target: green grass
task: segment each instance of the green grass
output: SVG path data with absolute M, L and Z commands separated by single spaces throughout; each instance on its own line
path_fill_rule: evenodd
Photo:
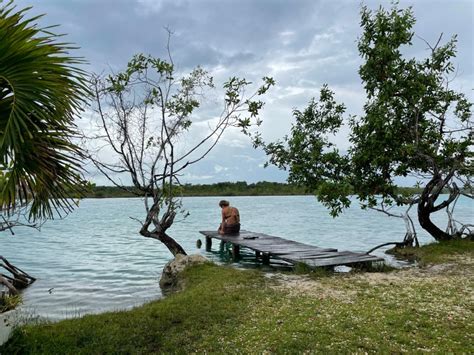
M 472 274 L 424 276 L 412 276 L 407 270 L 389 273 L 374 274 L 330 275 L 309 281 L 314 289 L 301 289 L 277 286 L 277 281 L 257 271 L 245 271 L 211 265 L 203 265 L 187 270 L 185 274 L 186 289 L 159 301 L 153 302 L 129 311 L 92 315 L 56 323 L 26 326 L 17 330 L 11 340 L 0 350 L 1 354 L 30 353 L 56 354 L 153 353 L 259 353 L 268 352 L 287 353 L 318 352 L 324 353 L 373 352 L 391 353 L 433 351 L 440 353 L 474 353 L 471 336 L 474 331 L 472 293 Z
M 448 262 L 454 259 L 458 259 L 464 255 L 474 255 L 474 242 L 469 240 L 464 239 L 462 240 L 454 240 L 428 244 L 417 248 L 394 248 L 390 252 L 399 257 L 418 261 L 420 265 L 436 264 Z
M 308 265 L 304 263 L 296 263 L 293 268 L 293 270 L 289 273 L 293 273 L 299 275 L 303 275 L 316 279 L 323 277 L 334 276 L 334 271 L 330 268 L 318 267 L 320 268 L 312 268 Z
M 0 297 L 0 313 L 3 313 L 13 309 L 20 305 L 22 302 L 22 297 L 19 295 L 3 295 L 1 296 Z

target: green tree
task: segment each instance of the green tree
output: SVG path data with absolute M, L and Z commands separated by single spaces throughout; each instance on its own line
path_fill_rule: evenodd
M 11 218 L 27 205 L 29 220 L 49 218 L 56 212 L 68 212 L 73 206 L 68 198 L 70 191 L 76 191 L 82 183 L 78 146 L 71 142 L 71 138 L 75 135 L 74 116 L 81 108 L 87 89 L 82 71 L 76 67 L 83 61 L 67 54 L 73 47 L 59 40 L 61 36 L 51 33 L 49 28 L 41 28 L 35 23 L 41 16 L 27 19 L 24 17 L 29 8 L 16 11 L 11 1 L 5 4 L 0 0 L 0 209 L 3 219 L 1 225 L 3 229 L 12 226 Z
M 114 184 L 123 189 L 128 189 L 122 180 L 126 175 L 131 178 L 134 190 L 130 192 L 144 199 L 145 209 L 144 218 L 138 221 L 141 225 L 139 232 L 142 236 L 158 240 L 164 244 L 173 255 L 186 253 L 180 244 L 167 233 L 173 223 L 178 212 L 183 212 L 179 193 L 180 177 L 187 168 L 203 159 L 217 144 L 226 130 L 231 127 L 237 127 L 246 132 L 252 123 L 259 123 L 258 114 L 264 103 L 257 98 L 263 95 L 273 83 L 272 78 L 264 78 L 262 85 L 250 96 L 245 96 L 245 90 L 251 83 L 244 79 L 232 78 L 223 85 L 224 95 L 221 114 L 208 126 L 209 130 L 203 132 L 197 141 L 191 132 L 194 123 L 201 119 L 198 110 L 207 93 L 214 88 L 213 78 L 199 66 L 179 79 L 171 55 L 165 60 L 142 54 L 137 54 L 130 60 L 125 70 L 105 77 L 97 77 L 93 82 L 97 127 L 93 136 L 89 135 L 89 156 L 99 170 Z M 103 152 L 105 146 L 109 151 Z
M 12 228 L 19 225 L 35 226 L 40 222 L 55 215 L 69 212 L 74 207 L 68 196 L 79 191 L 83 183 L 79 158 L 80 148 L 70 141 L 75 134 L 74 117 L 83 104 L 87 90 L 83 73 L 77 66 L 82 60 L 69 56 L 68 51 L 73 47 L 59 40 L 60 36 L 51 33 L 49 28 L 41 28 L 35 23 L 41 16 L 26 19 L 25 15 L 29 8 L 16 11 L 12 1 L 5 3 L 0 0 L 0 231 L 10 230 L 13 234 Z M 0 283 L 7 287 L 10 293 L 17 293 L 16 288 L 28 285 L 34 279 L 8 262 L 4 257 L 0 256 L 0 267 L 8 271 L 11 276 L 0 273 Z
M 351 204 L 350 195 L 355 194 L 363 208 L 373 208 L 391 215 L 390 206 L 397 205 L 417 206 L 418 220 L 421 226 L 437 240 L 445 240 L 471 233 L 467 224 L 459 227 L 450 219 L 450 227 L 446 231 L 433 224 L 430 215 L 445 208 L 451 218 L 452 209 L 461 193 L 472 196 L 473 152 L 473 139 L 471 104 L 464 95 L 451 89 L 449 83 L 455 69 L 451 61 L 456 53 L 456 36 L 441 46 L 441 35 L 426 59 L 405 58 L 403 51 L 405 46 L 411 46 L 414 34 L 411 30 L 416 20 L 411 9 L 400 10 L 396 4 L 389 10 L 380 8 L 375 13 L 363 6 L 361 12 L 361 23 L 363 33 L 358 42 L 359 52 L 364 61 L 359 70 L 367 96 L 363 116 L 352 116 L 348 118 L 350 149 L 346 152 L 339 151 L 329 138 L 339 130 L 344 123 L 345 106 L 335 101 L 333 92 L 325 85 L 321 90 L 319 100 L 313 99 L 304 111 L 293 111 L 296 122 L 292 127 L 290 135 L 279 141 L 266 145 L 258 135 L 254 137 L 256 145 L 263 147 L 270 158 L 270 162 L 289 171 L 289 181 L 305 186 L 316 194 L 319 200 L 329 208 L 334 217 Z M 416 176 L 422 189 L 421 195 L 405 193 L 395 185 L 395 177 Z M 407 241 L 413 241 L 415 234 L 412 222 L 407 212 L 399 215 L 407 220 Z M 443 190 L 449 190 L 449 196 L 445 199 L 440 195 Z

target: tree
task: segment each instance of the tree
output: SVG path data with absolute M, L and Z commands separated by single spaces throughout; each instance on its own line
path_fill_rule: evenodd
M 57 41 L 60 37 L 34 24 L 41 16 L 28 19 L 23 18 L 29 7 L 15 13 L 11 1 L 0 10 L 0 165 L 0 205 L 2 213 L 10 214 L 31 201 L 29 217 L 34 219 L 52 217 L 54 212 L 70 211 L 72 205 L 68 197 L 70 192 L 77 190 L 82 183 L 78 146 L 71 142 L 71 138 L 76 134 L 73 121 L 76 113 L 81 109 L 87 89 L 82 71 L 75 66 L 82 63 L 81 59 L 68 56 L 68 51 L 74 47 Z
M 69 212 L 74 205 L 68 197 L 71 193 L 79 190 L 82 183 L 80 162 L 79 158 L 80 150 L 71 140 L 76 133 L 73 121 L 75 115 L 84 103 L 84 98 L 88 91 L 83 73 L 77 66 L 83 60 L 67 55 L 72 46 L 59 41 L 59 35 L 51 33 L 49 28 L 41 28 L 35 23 L 41 16 L 25 19 L 25 14 L 31 8 L 26 8 L 16 12 L 12 1 L 6 3 L 0 2 L 0 231 L 10 230 L 17 225 L 35 226 L 56 213 L 60 214 Z M 1 257 L 4 263 L 0 265 L 13 274 L 16 282 L 23 279 L 22 273 Z M 1 280 L 8 276 L 0 275 Z M 22 214 L 27 218 L 21 219 Z
M 213 79 L 204 69 L 198 67 L 179 79 L 171 55 L 165 60 L 137 53 L 130 61 L 124 71 L 104 77 L 95 76 L 92 83 L 95 99 L 94 108 L 97 120 L 96 135 L 85 134 L 89 143 L 89 157 L 98 169 L 115 185 L 126 190 L 126 186 L 122 180 L 125 173 L 131 179 L 134 189 L 129 192 L 144 198 L 145 214 L 139 232 L 144 237 L 156 239 L 163 243 L 173 255 L 186 253 L 180 244 L 168 235 L 167 231 L 173 223 L 178 212 L 183 212 L 177 188 L 180 184 L 180 177 L 187 168 L 199 162 L 214 148 L 228 128 L 235 126 L 246 132 L 252 123 L 259 124 L 258 114 L 264 103 L 256 98 L 265 94 L 274 81 L 270 78 L 263 78 L 263 84 L 251 95 L 246 97 L 244 91 L 251 83 L 243 79 L 233 77 L 222 86 L 225 92 L 221 114 L 209 123 L 208 130 L 197 139 L 191 129 L 199 119 L 198 110 L 207 92 L 214 88 Z
M 319 200 L 330 209 L 332 215 L 336 216 L 351 204 L 350 195 L 355 194 L 363 208 L 373 208 L 388 214 L 404 218 L 407 223 L 407 244 L 416 241 L 414 226 L 408 214 L 409 209 L 416 205 L 418 209 L 418 220 L 421 226 L 437 240 L 445 240 L 471 233 L 469 224 L 459 227 L 452 219 L 452 209 L 461 193 L 472 198 L 473 150 L 473 139 L 471 104 L 463 94 L 449 88 L 454 69 L 451 59 L 456 55 L 456 36 L 441 46 L 441 35 L 435 46 L 429 46 L 430 54 L 426 59 L 405 58 L 403 54 L 404 46 L 411 46 L 414 34 L 412 30 L 415 20 L 411 9 L 399 10 L 396 4 L 388 11 L 383 9 L 373 12 L 366 7 L 362 7 L 361 16 L 362 35 L 358 42 L 359 52 L 364 61 L 359 70 L 367 96 L 362 117 L 350 116 L 348 120 L 350 148 L 344 154 L 331 141 L 330 136 L 337 133 L 344 123 L 345 106 L 336 102 L 333 93 L 326 84 L 321 90 L 319 100 L 312 99 L 305 110 L 293 112 L 296 122 L 292 127 L 290 135 L 279 141 L 267 144 L 263 142 L 260 135 L 254 136 L 255 145 L 264 148 L 272 163 L 283 169 L 289 169 L 289 181 L 306 186 L 316 194 Z M 396 186 L 395 178 L 416 176 L 422 189 L 422 194 L 407 194 Z M 446 209 L 450 218 L 450 228 L 444 232 L 430 220 L 431 213 Z M 408 205 L 408 211 L 399 215 L 389 211 L 393 205 Z M 445 199 L 440 195 L 444 191 L 449 191 L 449 196 Z

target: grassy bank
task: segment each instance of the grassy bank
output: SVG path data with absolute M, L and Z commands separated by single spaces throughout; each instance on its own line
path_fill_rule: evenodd
M 204 265 L 187 270 L 185 290 L 160 301 L 150 303 L 130 311 L 101 314 L 57 323 L 23 327 L 18 331 L 0 353 L 68 353 L 72 354 L 119 353 L 196 353 L 211 352 L 218 353 L 307 352 L 420 352 L 424 351 L 470 353 L 474 351 L 471 336 L 474 330 L 472 293 L 473 279 L 473 251 L 470 244 L 468 250 L 441 246 L 445 250 L 439 262 L 449 260 L 449 264 L 431 266 L 424 262 L 425 267 L 382 273 L 362 273 L 313 276 L 280 273 L 269 276 L 257 271 L 245 271 L 211 265 Z
M 474 242 L 467 240 L 454 240 L 452 241 L 428 244 L 418 248 L 391 249 L 391 253 L 396 256 L 405 259 L 416 261 L 421 266 L 432 264 L 447 263 L 454 260 L 458 263 L 462 262 L 462 256 L 469 256 L 474 254 Z

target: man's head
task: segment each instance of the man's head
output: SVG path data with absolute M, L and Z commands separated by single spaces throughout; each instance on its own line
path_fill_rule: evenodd
M 221 208 L 229 206 L 229 201 L 223 200 L 222 199 L 219 203 L 219 205 Z

